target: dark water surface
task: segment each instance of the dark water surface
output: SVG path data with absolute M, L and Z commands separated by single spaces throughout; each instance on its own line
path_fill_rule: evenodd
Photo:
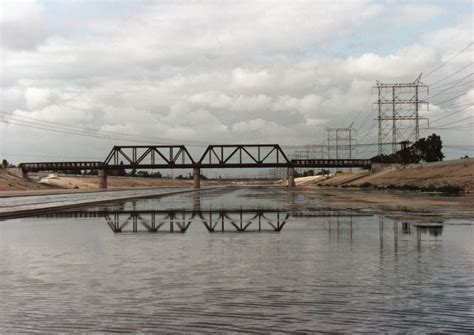
M 474 322 L 474 227 L 470 221 L 446 222 L 443 228 L 419 228 L 379 217 L 360 216 L 355 213 L 332 211 L 314 200 L 292 194 L 280 189 L 233 189 L 229 188 L 193 194 L 184 194 L 158 199 L 148 199 L 62 213 L 48 217 L 27 218 L 0 222 L 0 333 L 35 332 L 210 332 L 376 332 L 459 332 L 472 333 Z

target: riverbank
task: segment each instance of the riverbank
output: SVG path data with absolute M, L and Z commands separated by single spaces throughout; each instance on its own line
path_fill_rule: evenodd
M 351 173 L 340 173 L 331 177 L 317 180 L 313 184 L 313 185 L 351 188 L 378 189 L 385 190 L 389 189 L 402 190 L 453 193 L 474 193 L 474 158 L 424 164 L 414 164 L 406 166 L 394 165 L 382 167 L 377 171 L 370 173 L 363 171 Z
M 99 191 L 98 178 L 95 176 L 69 175 L 59 174 L 30 174 L 28 179 L 23 178 L 19 169 L 10 168 L 8 169 L 0 169 L 0 193 L 25 191 L 44 192 L 56 192 L 60 193 L 64 190 L 74 191 L 72 190 Z M 108 176 L 108 189 L 130 189 L 174 187 L 192 187 L 192 180 L 160 178 L 126 177 Z M 207 183 L 203 182 L 204 186 Z

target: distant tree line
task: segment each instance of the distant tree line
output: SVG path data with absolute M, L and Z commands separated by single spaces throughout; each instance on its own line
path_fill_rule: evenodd
M 442 161 L 445 156 L 442 152 L 442 141 L 440 135 L 432 134 L 426 138 L 422 138 L 410 146 L 407 146 L 393 154 L 387 155 L 379 155 L 371 158 L 371 162 L 384 163 L 398 163 L 405 164 L 425 162 L 431 162 Z
M 109 170 L 108 173 L 109 176 L 115 176 L 132 177 L 155 178 L 163 178 L 162 174 L 158 171 L 154 172 L 142 171 L 137 171 L 136 169 L 132 169 L 129 173 L 124 169 L 119 169 L 117 170 Z M 82 172 L 82 175 L 89 176 L 97 176 L 98 174 L 97 170 L 86 170 Z M 67 174 L 78 174 L 78 171 L 71 170 L 67 170 L 62 172 L 62 173 Z
M 16 166 L 10 163 L 5 159 L 3 159 L 1 164 L 1 168 L 9 168 L 14 167 Z
M 295 171 L 295 172 L 294 176 L 297 177 L 295 178 L 302 177 L 325 175 L 329 175 L 331 170 L 323 169 L 318 172 L 315 172 L 315 170 L 310 169 L 312 170 L 305 170 L 301 172 Z

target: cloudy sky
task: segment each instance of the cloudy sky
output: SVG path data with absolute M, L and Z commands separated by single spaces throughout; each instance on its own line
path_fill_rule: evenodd
M 200 147 L 208 143 L 238 143 L 323 144 L 327 136 L 326 127 L 355 127 L 359 144 L 377 143 L 376 112 L 372 104 L 377 98 L 371 91 L 376 82 L 412 82 L 423 72 L 422 81 L 430 86 L 429 109 L 421 111 L 421 116 L 429 118 L 431 129 L 422 121 L 422 136 L 435 132 L 441 134 L 449 159 L 465 154 L 473 155 L 473 100 L 472 67 L 473 5 L 471 1 L 229 1 L 94 1 L 2 0 L 0 4 L 1 63 L 0 104 L 0 155 L 14 162 L 38 160 L 81 159 L 103 159 L 113 144 L 182 143 Z M 377 146 L 360 146 L 358 156 L 376 154 Z

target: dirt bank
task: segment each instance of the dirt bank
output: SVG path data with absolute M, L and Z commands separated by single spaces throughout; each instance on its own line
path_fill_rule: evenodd
M 0 169 L 0 192 L 17 191 L 27 191 L 68 190 L 98 190 L 98 178 L 94 176 L 64 175 L 59 175 L 53 174 L 48 176 L 42 175 L 36 175 L 32 174 L 28 179 L 23 178 L 17 169 Z M 192 187 L 192 181 L 186 180 L 131 177 L 116 177 L 108 176 L 108 189 L 115 189 L 146 188 L 175 187 Z
M 35 180 L 31 179 L 24 179 L 21 174 L 17 169 L 0 169 L 0 191 L 7 191 L 30 190 L 45 190 L 58 188 L 56 186 L 44 184 L 38 184 Z
M 387 167 L 377 172 L 371 174 L 363 173 L 346 173 L 338 174 L 323 181 L 316 181 L 315 185 L 345 187 L 410 190 L 433 191 L 438 191 L 452 193 L 462 192 L 466 193 L 470 193 L 474 192 L 474 159 L 463 159 L 459 160 L 428 164 L 420 164 L 405 166 L 395 166 Z
M 108 188 L 111 189 L 145 188 L 172 187 L 192 187 L 192 181 L 186 180 L 167 179 L 161 178 L 151 178 L 129 177 L 117 177 L 109 176 L 107 179 Z M 42 182 L 61 188 L 76 189 L 87 189 L 92 190 L 98 188 L 98 178 L 93 176 L 58 176 L 56 177 L 50 177 L 42 178 Z

